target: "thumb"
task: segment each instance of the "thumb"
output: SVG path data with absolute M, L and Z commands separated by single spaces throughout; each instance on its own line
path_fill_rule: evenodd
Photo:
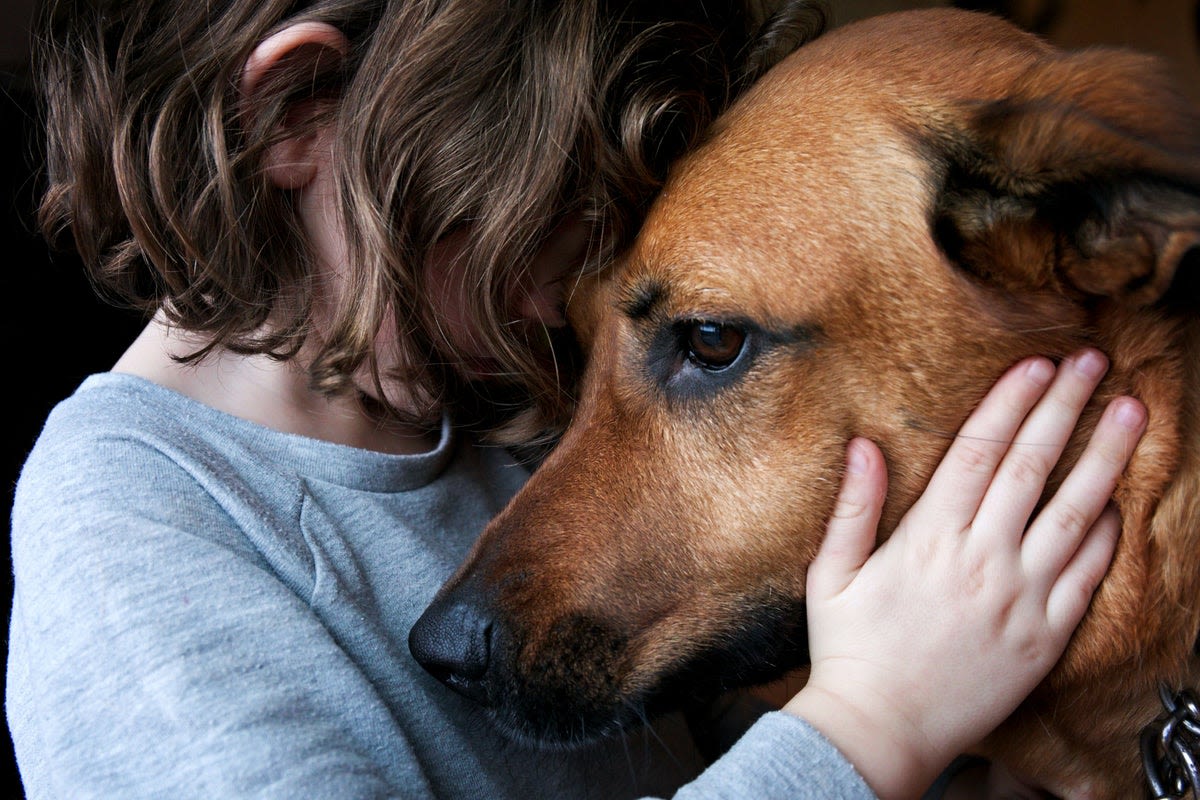
M 813 597 L 828 597 L 841 592 L 854 578 L 874 549 L 879 521 L 887 486 L 887 474 L 882 454 L 873 442 L 862 438 L 854 438 L 847 447 L 846 471 L 832 516 L 817 556 L 809 568 L 807 594 Z

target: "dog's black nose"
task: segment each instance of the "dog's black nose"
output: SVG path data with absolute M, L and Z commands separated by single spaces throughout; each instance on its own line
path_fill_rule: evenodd
M 412 655 L 428 672 L 454 690 L 480 704 L 488 704 L 487 675 L 491 653 L 491 642 L 494 626 L 491 616 L 481 604 L 468 599 L 457 598 L 452 595 L 436 601 L 426 610 L 414 625 L 409 634 L 409 645 Z

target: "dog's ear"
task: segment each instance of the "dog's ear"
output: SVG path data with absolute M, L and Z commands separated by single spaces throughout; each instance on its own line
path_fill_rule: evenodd
M 1164 303 L 1195 308 L 1200 301 L 1195 291 L 1200 265 L 1200 115 L 1175 89 L 1158 60 L 1129 51 L 1106 49 L 1059 55 L 1033 68 L 1006 98 L 968 107 L 965 125 L 958 124 L 938 141 L 945 178 L 933 212 L 933 230 L 943 250 L 959 265 L 987 281 L 1014 290 L 1055 287 L 1063 291 L 1108 297 L 1137 306 Z

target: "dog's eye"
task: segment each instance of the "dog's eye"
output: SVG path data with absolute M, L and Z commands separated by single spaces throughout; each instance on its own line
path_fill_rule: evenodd
M 707 321 L 689 323 L 686 332 L 687 357 L 691 362 L 704 369 L 715 371 L 723 370 L 735 362 L 742 351 L 746 338 L 745 331 L 737 327 L 720 323 Z

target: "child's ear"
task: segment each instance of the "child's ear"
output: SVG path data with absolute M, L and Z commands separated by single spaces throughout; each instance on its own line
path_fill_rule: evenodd
M 311 123 L 318 109 L 317 82 L 340 65 L 348 50 L 348 41 L 343 33 L 329 24 L 318 22 L 301 22 L 280 30 L 259 43 L 246 60 L 239 85 L 242 114 L 252 120 L 255 112 L 271 96 L 294 95 L 306 89 L 310 98 L 289 103 L 281 118 L 283 130 L 277 132 L 263 159 L 263 168 L 273 184 L 282 189 L 299 189 L 311 182 L 317 173 L 321 154 L 317 151 L 318 131 Z

